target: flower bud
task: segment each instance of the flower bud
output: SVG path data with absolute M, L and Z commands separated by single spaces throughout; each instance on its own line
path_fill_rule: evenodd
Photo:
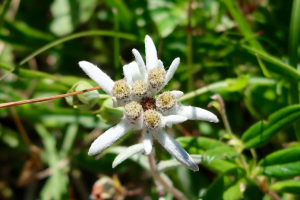
M 148 87 L 147 83 L 143 81 L 139 80 L 137 81 L 131 85 L 131 87 L 132 93 L 135 99 L 140 99 L 146 96 L 147 95 Z
M 157 92 L 163 86 L 165 82 L 165 78 L 166 74 L 165 70 L 159 67 L 156 67 L 152 69 L 148 72 L 148 81 L 150 86 L 150 90 Z
M 115 83 L 115 84 L 112 91 L 112 95 L 122 104 L 118 105 L 120 106 L 127 103 L 131 100 L 131 93 L 130 88 L 126 81 L 124 80 L 120 80 L 116 82 Z
M 158 112 L 154 110 L 146 110 L 148 111 L 144 112 L 143 119 L 144 124 L 148 127 L 146 128 L 154 129 L 158 127 L 159 127 L 159 126 L 161 122 L 161 118 Z
M 113 103 L 111 98 L 109 98 L 104 101 L 99 111 L 95 112 L 100 115 L 100 119 L 105 123 L 110 124 L 115 124 L 119 122 L 123 116 L 123 107 L 119 107 L 115 108 L 113 107 Z
M 176 98 L 174 94 L 172 92 L 168 91 L 166 92 L 165 92 L 159 95 L 156 100 L 156 106 L 159 110 L 163 112 L 164 111 L 172 109 L 176 104 Z
M 126 105 L 125 106 L 124 112 L 127 118 L 131 123 L 135 123 L 138 118 L 140 117 L 143 112 L 142 106 L 136 102 L 134 101 L 132 101 L 132 102 Z
M 99 99 L 99 93 L 97 90 L 93 90 L 93 91 L 82 93 L 74 96 L 70 96 L 65 98 L 68 104 L 74 107 L 74 108 L 83 109 L 90 109 L 95 106 Z M 90 84 L 84 81 L 80 81 L 80 82 L 75 83 L 72 87 L 68 92 L 76 92 L 92 88 L 93 86 Z

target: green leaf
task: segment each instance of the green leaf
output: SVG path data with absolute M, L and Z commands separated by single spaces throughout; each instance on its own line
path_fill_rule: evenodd
M 271 188 L 276 191 L 278 192 L 282 192 L 287 193 L 296 194 L 300 195 L 300 181 L 298 180 L 283 180 L 285 181 L 281 181 L 274 183 L 276 184 L 271 185 Z
M 207 164 L 205 162 L 204 164 L 206 167 L 214 171 L 219 173 L 223 173 L 229 170 L 237 167 L 237 165 L 236 164 L 223 159 L 215 159 L 213 160 Z
M 78 129 L 78 125 L 76 124 L 71 124 L 67 129 L 62 146 L 60 153 L 63 156 L 61 157 L 66 157 L 70 151 L 73 145 Z
M 42 199 L 62 199 L 62 198 L 67 192 L 68 181 L 64 172 L 58 168 L 59 156 L 56 147 L 56 141 L 54 136 L 47 131 L 45 127 L 41 124 L 36 124 L 35 127 L 36 130 L 42 139 L 45 149 L 47 160 L 52 172 L 51 176 L 48 180 L 41 193 Z
M 227 84 L 228 82 L 228 87 L 225 89 L 231 92 L 239 91 L 244 89 L 247 85 L 248 81 L 248 77 L 246 76 L 242 76 L 238 77 L 238 79 L 226 79 Z
M 269 70 L 279 74 L 280 75 L 286 78 L 295 80 L 296 81 L 300 81 L 300 72 L 298 72 L 295 68 L 288 64 L 286 64 L 280 60 L 278 58 L 271 55 L 266 52 L 260 50 L 246 45 L 242 45 L 242 47 L 248 51 L 251 54 L 255 56 L 256 56 L 256 54 L 263 60 L 264 60 L 270 63 L 271 64 L 266 64 L 266 66 L 268 69 Z
M 268 122 L 260 121 L 251 126 L 247 131 L 243 134 L 242 139 L 245 148 L 251 148 L 263 145 L 269 141 L 277 132 L 286 128 L 290 125 L 297 121 L 300 117 L 300 105 L 292 105 L 294 106 L 289 106 L 282 109 L 270 115 Z
M 224 146 L 220 146 L 213 149 L 207 150 L 204 155 L 207 157 L 216 158 L 220 158 L 225 159 L 225 157 L 233 158 L 237 156 L 237 152 L 230 146 L 226 145 Z
M 63 37 L 52 42 L 38 49 L 29 55 L 20 62 L 20 65 L 22 65 L 26 62 L 32 58 L 45 51 L 53 47 L 63 43 L 70 40 L 76 39 L 81 37 L 94 36 L 98 35 L 98 36 L 102 35 L 103 36 L 117 37 L 126 39 L 131 40 L 136 40 L 137 38 L 135 35 L 117 32 L 111 31 L 92 30 L 90 31 L 86 31 L 73 34 Z
M 158 163 L 157 168 L 159 172 L 162 172 L 172 169 L 182 166 L 184 166 L 176 160 L 175 159 L 171 159 L 171 160 L 162 161 Z M 205 156 L 201 155 L 191 155 L 191 156 L 196 163 L 199 164 L 200 164 L 207 161 L 208 160 L 210 161 L 211 158 L 206 158 Z
M 265 158 L 259 162 L 259 164 L 262 168 L 262 173 L 265 175 L 273 177 L 288 177 L 299 176 L 300 174 L 300 147 L 293 147 L 295 148 L 290 148 L 277 151 L 273 153 L 272 153 Z
M 245 177 L 246 173 L 244 169 L 240 168 L 234 168 L 224 173 L 219 177 L 210 185 L 205 194 L 202 198 L 204 200 L 227 200 L 240 199 L 242 195 L 241 191 L 240 190 L 240 184 L 242 183 L 242 179 Z
M 220 146 L 225 146 L 225 144 L 220 141 L 217 140 L 204 137 L 200 137 L 196 138 L 192 137 L 180 137 L 175 140 L 180 143 L 180 145 L 190 153 L 192 153 L 191 151 L 195 149 L 203 150 L 205 151 L 211 149 L 213 149 Z

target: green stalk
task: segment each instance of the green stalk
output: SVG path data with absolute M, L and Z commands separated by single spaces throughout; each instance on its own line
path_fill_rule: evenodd
M 193 64 L 192 48 L 192 35 L 193 34 L 189 33 L 187 35 L 187 63 L 189 76 L 188 81 L 188 91 L 192 91 L 194 90 L 193 83 L 194 83 L 193 76 L 193 69 L 192 62 Z
M 39 54 L 47 50 L 64 42 L 82 37 L 93 36 L 100 36 L 98 35 L 113 37 L 117 36 L 120 38 L 122 38 L 130 40 L 137 40 L 137 38 L 136 36 L 131 34 L 121 33 L 113 31 L 107 31 L 94 30 L 90 31 L 86 31 L 73 34 L 59 39 L 44 46 L 32 53 L 21 61 L 20 64 L 21 65 L 22 65 L 29 60 Z
M 5 0 L 3 4 L 2 9 L 0 15 L 0 31 L 1 33 L 1 29 L 3 25 L 5 18 L 5 16 L 10 6 L 12 0 Z
M 260 43 L 257 41 L 255 37 L 253 37 L 254 34 L 251 29 L 247 22 L 239 11 L 235 3 L 237 1 L 229 0 L 221 0 L 225 5 L 233 18 L 237 23 L 239 28 L 245 39 L 249 39 L 249 44 L 253 47 L 262 51 L 264 50 Z M 251 38 L 253 39 L 250 39 Z
M 119 62 L 120 50 L 120 46 L 119 39 L 118 35 L 115 35 L 114 40 L 114 65 L 116 72 L 119 68 Z M 119 27 L 118 10 L 115 8 L 113 8 L 114 18 L 114 31 L 118 33 Z M 117 79 L 121 79 L 120 74 L 116 74 L 115 77 Z
M 298 54 L 297 50 L 299 45 L 300 29 L 300 22 L 299 24 L 300 18 L 300 0 L 294 0 L 293 2 L 290 26 L 289 37 L 289 61 L 290 65 L 291 65 L 297 69 Z M 299 104 L 299 93 L 298 82 L 291 81 L 290 84 L 290 104 Z M 294 127 L 296 136 L 298 140 L 299 142 L 300 140 L 300 124 L 295 122 Z

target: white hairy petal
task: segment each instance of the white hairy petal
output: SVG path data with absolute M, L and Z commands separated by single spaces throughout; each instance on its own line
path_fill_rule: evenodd
M 109 129 L 97 138 L 92 144 L 89 150 L 88 155 L 94 155 L 99 153 L 103 150 L 110 146 L 120 138 L 127 132 L 131 129 L 131 127 L 129 123 L 125 120 L 124 119 L 115 126 Z
M 139 68 L 140 73 L 141 73 L 143 79 L 146 78 L 147 73 L 145 64 L 141 55 L 136 49 L 133 49 L 132 52 L 135 57 L 137 63 Z
M 158 131 L 160 132 L 154 132 L 153 134 L 162 146 L 176 159 L 181 163 L 186 166 L 190 169 L 194 171 L 198 171 L 199 170 L 198 166 L 188 153 L 181 147 L 177 141 L 176 141 L 164 131 L 162 130 Z
M 180 58 L 175 58 L 177 59 L 174 59 L 171 65 L 166 74 L 166 75 L 165 85 L 169 84 L 168 83 L 174 75 L 174 74 L 176 71 L 178 67 L 180 62 Z
M 128 84 L 131 85 L 135 82 L 135 81 L 140 80 L 142 79 L 139 69 L 139 68 L 136 62 L 134 61 L 128 64 L 123 66 L 123 69 L 124 75 Z
M 152 136 L 150 132 L 150 131 L 147 130 L 144 135 L 143 144 L 144 146 L 145 154 L 148 155 L 152 152 Z
M 147 35 L 146 34 L 145 41 L 145 46 L 146 50 L 145 48 L 146 56 L 146 65 L 147 71 L 148 71 L 156 67 L 157 61 L 158 61 L 156 48 L 152 39 Z
M 111 92 L 113 88 L 114 84 L 114 81 L 106 74 L 96 66 L 86 61 L 81 61 L 80 60 L 79 65 L 86 74 L 95 82 L 102 88 L 102 90 L 106 92 L 107 94 L 112 95 Z
M 163 64 L 161 60 L 158 60 L 156 66 L 162 69 L 164 69 L 164 68 Z
M 188 119 L 193 120 L 201 120 L 206 121 L 218 123 L 216 122 L 220 122 L 219 121 L 217 117 L 217 116 L 210 112 L 206 110 L 196 107 L 191 106 L 177 105 L 177 109 L 176 109 L 174 114 L 178 115 L 182 115 L 187 117 Z
M 181 98 L 184 94 L 182 91 L 176 90 L 174 90 L 170 92 L 175 96 L 176 100 L 177 99 Z
M 164 116 L 163 119 L 163 123 L 165 126 L 172 127 L 173 124 L 176 124 L 181 123 L 188 120 L 188 118 L 184 116 L 176 115 L 167 115 L 169 116 Z

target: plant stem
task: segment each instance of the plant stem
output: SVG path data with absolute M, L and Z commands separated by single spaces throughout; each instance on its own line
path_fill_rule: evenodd
M 95 90 L 101 89 L 98 85 L 97 87 L 89 88 L 91 89 L 86 89 L 81 91 L 75 92 L 64 94 L 49 97 L 45 97 L 33 99 L 19 101 L 4 103 L 0 104 L 0 108 L 2 108 L 14 106 L 26 104 L 31 103 L 33 103 L 47 101 L 55 99 L 62 98 L 70 96 L 72 96 Z
M 192 69 L 193 58 L 192 37 L 192 31 L 191 22 L 192 8 L 192 4 L 193 0 L 191 0 L 189 1 L 188 14 L 188 18 L 187 35 L 187 63 L 189 76 L 188 81 L 188 91 L 192 91 L 194 89 L 193 84 L 194 84 L 193 75 L 193 67 Z
M 3 25 L 5 18 L 5 16 L 10 6 L 12 0 L 5 0 L 3 4 L 2 9 L 0 15 L 0 32 L 1 30 L 1 29 Z
M 187 199 L 182 192 L 181 192 L 172 186 L 170 185 L 162 178 L 157 170 L 156 164 L 155 161 L 153 151 L 151 154 L 147 156 L 149 161 L 150 169 L 155 180 L 162 185 L 165 189 L 166 190 L 170 193 L 176 198 L 180 200 L 187 200 Z
M 299 43 L 300 36 L 299 38 L 300 31 L 300 27 L 299 23 L 300 17 L 300 0 L 294 0 L 293 2 L 291 18 L 289 36 L 289 64 L 293 66 L 293 67 L 297 69 L 298 56 L 297 52 Z M 290 83 L 290 104 L 299 104 L 299 87 L 298 82 L 292 81 Z M 297 139 L 300 141 L 300 124 L 298 123 L 294 123 L 294 128 Z
M 226 130 L 230 135 L 231 138 L 233 138 L 233 134 L 228 120 L 227 116 L 224 102 L 221 96 L 222 95 L 216 94 L 211 97 L 211 98 L 218 101 L 220 105 L 220 112 L 224 125 Z
M 114 37 L 117 36 L 117 37 L 126 39 L 131 40 L 136 40 L 137 38 L 137 37 L 131 34 L 122 33 L 113 31 L 99 30 L 92 30 L 90 31 L 86 31 L 73 34 L 70 35 L 56 40 L 44 46 L 32 53 L 21 61 L 20 64 L 21 65 L 22 65 L 29 60 L 39 54 L 53 47 L 70 40 L 76 39 L 81 37 L 94 36 L 100 36 L 98 35 Z
M 118 35 L 115 35 L 114 38 L 114 66 L 116 71 L 119 70 L 119 66 L 120 66 L 119 62 L 120 62 L 119 58 L 120 54 L 120 43 Z M 118 32 L 119 28 L 119 20 L 118 18 L 119 16 L 117 8 L 113 8 L 114 20 L 114 31 L 117 32 Z M 117 74 L 115 75 L 118 75 L 114 78 L 119 79 L 122 77 L 117 77 L 121 75 Z

